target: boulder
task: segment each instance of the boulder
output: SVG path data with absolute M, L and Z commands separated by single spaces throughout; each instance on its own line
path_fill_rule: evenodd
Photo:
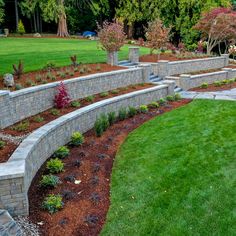
M 41 34 L 37 33 L 36 32 L 33 36 L 33 37 L 40 38 L 41 36 Z
M 13 87 L 15 83 L 14 82 L 14 76 L 11 74 L 5 74 L 3 78 L 3 82 L 6 87 Z
M 8 212 L 9 211 L 4 210 L 0 210 L 0 235 L 3 236 L 21 236 L 23 235 L 21 230 L 20 229 L 18 225 L 13 219 Z

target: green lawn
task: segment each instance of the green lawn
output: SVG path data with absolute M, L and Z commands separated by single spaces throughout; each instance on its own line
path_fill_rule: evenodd
M 59 66 L 67 65 L 70 64 L 69 56 L 76 54 L 79 62 L 86 63 L 106 62 L 106 53 L 97 47 L 97 41 L 83 40 L 68 39 L 46 38 L 0 38 L 0 75 L 7 73 L 12 72 L 12 64 L 17 63 L 20 59 L 23 60 L 25 67 L 25 71 L 32 71 L 37 70 L 43 68 L 48 61 L 53 61 Z M 119 54 L 119 60 L 127 59 L 128 55 L 128 45 L 123 47 Z M 149 52 L 149 49 L 145 48 L 141 48 L 141 54 L 145 54 Z
M 107 222 L 101 234 L 111 236 L 164 235 L 168 236 L 197 235 L 209 236 L 214 235 L 231 236 L 236 235 L 236 122 L 236 102 L 210 101 L 199 100 L 181 108 L 165 114 L 148 122 L 130 134 L 118 153 L 114 165 L 111 188 L 111 207 L 108 214 Z

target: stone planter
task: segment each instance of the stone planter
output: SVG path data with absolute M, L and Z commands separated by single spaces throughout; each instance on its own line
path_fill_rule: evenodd
M 7 37 L 9 34 L 9 29 L 5 28 L 4 31 L 4 33 Z
M 112 52 L 107 52 L 107 63 L 113 66 L 114 65 L 118 65 L 118 52 L 116 51 Z

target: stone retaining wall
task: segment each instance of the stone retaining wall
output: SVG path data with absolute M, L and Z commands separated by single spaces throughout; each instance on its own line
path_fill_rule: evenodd
M 35 115 L 48 109 L 53 107 L 53 100 L 56 92 L 56 88 L 60 82 L 55 82 L 53 83 L 47 84 L 34 87 L 28 88 L 13 92 L 5 91 L 0 91 L 0 129 L 9 126 L 26 118 Z M 140 83 L 147 82 L 147 78 L 142 75 L 144 75 L 143 71 L 146 68 L 131 68 L 133 69 L 128 69 L 103 73 L 91 75 L 86 76 L 67 80 L 64 81 L 70 95 L 73 100 L 86 97 L 88 96 L 126 86 Z
M 220 57 L 216 57 L 199 59 L 190 60 L 174 61 L 168 61 L 164 60 L 160 61 L 157 63 L 152 63 L 152 72 L 162 78 L 164 78 L 167 76 L 182 74 L 205 70 L 215 69 L 222 68 L 229 65 L 229 56 L 228 54 L 224 54 Z
M 93 128 L 96 118 L 101 114 L 113 111 L 118 112 L 122 107 L 135 106 L 135 107 L 155 101 L 174 93 L 174 82 L 168 82 L 167 84 L 161 85 L 138 91 L 112 98 L 98 102 L 65 115 L 49 123 L 30 134 L 20 145 L 13 154 L 7 163 L 0 164 L 0 208 L 8 210 L 11 215 L 27 215 L 29 208 L 27 193 L 32 180 L 39 169 L 42 165 L 54 152 L 58 147 L 68 143 L 73 132 L 78 131 L 83 133 Z
M 223 68 L 223 70 L 221 71 L 209 73 L 194 75 L 183 74 L 179 77 L 170 76 L 166 77 L 168 80 L 172 80 L 175 81 L 176 85 L 185 90 L 188 90 L 197 87 L 201 86 L 204 83 L 212 84 L 213 83 L 216 81 L 221 81 L 227 79 L 231 79 L 236 78 L 236 69 L 227 68 Z

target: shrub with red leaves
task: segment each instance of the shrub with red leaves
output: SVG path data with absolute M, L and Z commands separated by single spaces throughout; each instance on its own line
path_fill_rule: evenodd
M 66 88 L 63 82 L 61 82 L 59 86 L 57 88 L 57 94 L 56 94 L 54 99 L 55 107 L 59 109 L 64 108 L 69 105 L 69 104 L 71 100 L 68 93 Z

